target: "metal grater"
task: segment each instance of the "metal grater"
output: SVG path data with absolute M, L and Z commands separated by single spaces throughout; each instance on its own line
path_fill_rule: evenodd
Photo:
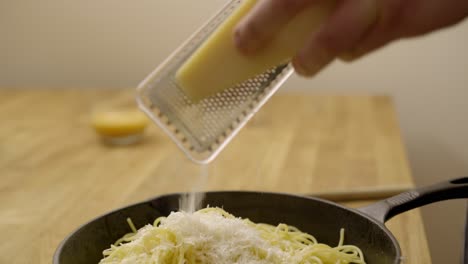
M 278 89 L 281 85 L 293 72 L 292 67 L 286 64 L 278 66 L 226 90 L 196 103 L 191 101 L 176 83 L 175 74 L 184 63 L 210 35 L 235 9 L 242 1 L 236 0 L 230 2 L 225 6 L 197 32 L 192 36 L 144 80 L 140 84 L 137 89 L 137 101 L 139 106 L 154 122 L 160 126 L 186 155 L 193 161 L 200 164 L 205 164 L 211 162 L 263 105 Z

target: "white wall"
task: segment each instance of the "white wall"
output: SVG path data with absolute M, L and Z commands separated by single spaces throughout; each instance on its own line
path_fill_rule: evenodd
M 63 0 L 0 0 L 0 87 L 7 88 L 23 87 L 34 88 L 46 87 L 63 88 L 72 87 L 95 88 L 110 88 L 133 87 L 209 16 L 223 4 L 226 0 L 83 0 L 79 1 Z M 394 96 L 415 177 L 418 185 L 468 174 L 468 28 L 468 21 L 454 28 L 416 40 L 397 43 L 377 53 L 351 65 L 337 63 L 312 80 L 305 80 L 294 77 L 286 84 L 283 90 L 359 93 L 366 92 L 387 93 Z M 442 203 L 430 206 L 424 213 L 435 263 L 457 263 L 461 243 L 464 201 Z
M 0 0 L 0 84 L 4 87 L 133 87 L 155 67 L 181 42 L 189 35 L 211 14 L 223 4 L 225 0 L 207 0 L 199 1 L 177 0 L 79 0 L 18 0 L 12 1 Z

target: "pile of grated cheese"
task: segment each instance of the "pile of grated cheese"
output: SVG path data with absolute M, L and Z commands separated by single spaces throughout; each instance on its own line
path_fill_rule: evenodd
M 259 231 L 240 218 L 226 218 L 215 212 L 202 213 L 196 212 L 192 214 L 183 212 L 173 212 L 166 218 L 162 219 L 158 227 L 148 225 L 140 229 L 131 242 L 118 246 L 113 254 L 101 260 L 100 264 L 109 263 L 131 264 L 144 263 L 178 263 L 230 264 L 237 263 L 258 264 L 287 263 L 287 259 L 291 260 L 292 256 L 278 248 L 273 246 L 266 240 L 262 238 Z M 193 261 L 187 261 L 185 257 L 190 257 Z
M 325 244 L 320 243 L 310 234 L 304 233 L 295 227 L 282 224 L 275 226 L 260 223 L 256 224 L 247 219 L 237 218 L 220 208 L 206 208 L 193 213 L 179 212 L 172 212 L 167 218 L 163 217 L 157 219 L 154 225 L 147 225 L 137 231 L 130 222 L 130 224 L 134 232 L 125 236 L 104 252 L 105 258 L 101 260 L 99 264 L 153 264 L 264 264 L 366 264 L 362 252 L 358 247 L 351 245 L 344 245 L 344 228 L 340 232 L 340 240 L 337 246 L 333 248 Z

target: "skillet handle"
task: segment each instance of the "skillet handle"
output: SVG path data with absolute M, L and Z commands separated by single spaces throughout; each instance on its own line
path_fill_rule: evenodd
M 395 216 L 401 213 L 432 203 L 445 200 L 461 198 L 468 198 L 468 177 L 461 178 L 455 179 L 428 186 L 415 189 L 389 198 L 359 209 L 362 212 L 370 216 L 383 223 Z

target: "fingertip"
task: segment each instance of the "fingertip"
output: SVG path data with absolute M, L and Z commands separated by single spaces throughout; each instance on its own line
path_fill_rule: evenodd
M 294 67 L 299 75 L 306 77 L 313 77 L 329 64 L 336 58 L 336 54 L 330 51 L 323 47 L 317 41 L 315 33 L 311 38 L 306 44 L 294 57 L 292 61 Z
M 247 55 L 252 55 L 256 53 L 260 48 L 261 44 L 258 38 L 258 33 L 254 30 L 252 25 L 246 24 L 246 22 L 241 22 L 234 30 L 234 43 L 236 47 L 242 54 Z
M 275 37 L 279 32 L 285 26 L 300 12 L 307 6 L 312 4 L 313 0 L 264 0 L 262 1 L 249 1 L 253 3 L 253 7 L 249 11 L 240 21 L 234 29 L 234 42 L 237 49 L 244 55 L 254 55 L 260 52 L 273 42 Z
M 318 74 L 326 64 L 315 64 L 307 63 L 300 55 L 296 55 L 292 60 L 292 64 L 297 74 L 303 77 L 307 78 L 311 78 Z
M 246 50 L 245 45 L 242 38 L 239 27 L 236 27 L 234 30 L 233 37 L 234 45 L 237 50 L 242 54 L 244 55 L 248 55 L 248 51 Z
M 340 60 L 349 63 L 354 62 L 356 60 L 360 57 L 359 54 L 352 52 L 346 52 L 338 56 Z
M 294 57 L 292 61 L 292 65 L 296 73 L 301 76 L 305 77 L 307 76 L 307 72 L 302 64 L 297 57 Z

